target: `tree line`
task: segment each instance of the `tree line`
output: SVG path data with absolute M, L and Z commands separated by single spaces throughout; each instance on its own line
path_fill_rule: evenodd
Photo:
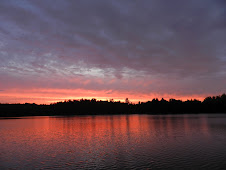
M 185 114 L 194 113 L 226 113 L 226 93 L 218 96 L 207 97 L 202 101 L 194 99 L 185 101 L 173 99 L 168 100 L 155 98 L 150 101 L 144 102 L 139 102 L 138 104 L 134 104 L 129 102 L 128 98 L 126 98 L 125 102 L 115 101 L 112 99 L 108 101 L 103 101 L 94 99 L 88 100 L 89 99 L 72 100 L 68 100 L 63 102 L 59 102 L 48 105 L 39 105 L 34 103 L 16 104 L 0 104 L 0 117 L 23 116 L 60 115 L 82 115 L 115 114 L 180 114 L 187 113 Z

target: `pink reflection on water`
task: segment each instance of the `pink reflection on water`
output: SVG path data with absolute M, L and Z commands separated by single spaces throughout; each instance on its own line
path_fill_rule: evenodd
M 50 168 L 54 167 L 61 168 L 71 167 L 84 168 L 92 168 L 101 166 L 105 167 L 117 165 L 123 161 L 130 165 L 135 161 L 139 161 L 143 164 L 143 161 L 154 162 L 154 158 L 159 158 L 160 155 L 164 155 L 165 159 L 169 159 L 172 154 L 177 153 L 182 154 L 181 150 L 188 152 L 192 151 L 192 147 L 191 142 L 196 141 L 196 143 L 201 149 L 200 143 L 209 138 L 209 128 L 206 116 L 195 116 L 185 115 L 171 116 L 167 115 L 163 116 L 159 115 L 154 116 L 142 115 L 116 115 L 112 116 L 86 116 L 64 117 L 27 117 L 19 119 L 1 119 L 0 130 L 1 135 L 0 142 L 0 163 L 3 167 L 16 168 L 21 167 Z

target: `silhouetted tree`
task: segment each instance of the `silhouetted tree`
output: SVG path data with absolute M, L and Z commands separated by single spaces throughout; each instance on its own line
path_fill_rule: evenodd
M 162 98 L 161 100 L 155 98 L 150 101 L 144 102 L 140 102 L 137 104 L 132 104 L 127 97 L 124 103 L 119 101 L 117 102 L 112 99 L 108 101 L 97 101 L 96 99 L 86 100 L 88 99 L 72 100 L 66 100 L 63 102 L 59 102 L 48 105 L 38 105 L 34 103 L 16 104 L 0 104 L 0 117 L 7 116 L 20 116 L 43 115 L 84 115 L 88 114 L 92 115 L 99 114 L 134 114 L 132 113 L 141 114 L 166 114 L 189 113 L 226 113 L 226 93 L 218 96 L 206 97 L 202 102 L 196 99 L 192 100 L 183 101 L 174 99 L 171 99 L 168 101 Z

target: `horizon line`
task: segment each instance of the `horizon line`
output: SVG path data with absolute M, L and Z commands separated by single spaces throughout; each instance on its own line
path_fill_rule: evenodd
M 78 101 L 87 100 L 91 101 L 92 100 L 96 100 L 98 102 L 104 101 L 107 102 L 117 102 L 124 103 L 135 104 L 151 102 L 151 101 L 156 100 L 160 101 L 163 100 L 170 102 L 170 100 L 175 100 L 184 102 L 189 101 L 198 101 L 202 102 L 207 98 L 212 97 L 210 98 L 216 97 L 220 97 L 224 95 L 226 95 L 225 93 L 224 93 L 220 95 L 208 96 L 203 98 L 203 100 L 201 100 L 194 98 L 188 99 L 188 98 L 184 100 L 183 99 L 171 98 L 165 99 L 164 97 L 160 98 L 157 97 L 155 98 L 150 99 L 152 100 L 142 101 L 137 100 L 137 102 L 133 102 L 128 98 L 123 99 L 125 100 L 116 100 L 112 98 L 104 100 L 95 98 L 88 98 L 72 99 L 68 99 L 56 101 L 51 103 L 45 104 L 44 103 L 38 104 L 34 102 L 28 103 L 30 102 L 18 103 L 1 103 L 0 101 L 0 104 L 28 104 L 45 105 L 49 105 L 58 103 L 63 102 L 74 101 Z M 126 102 L 126 99 L 128 99 L 128 102 Z M 134 101 L 133 98 L 132 100 Z

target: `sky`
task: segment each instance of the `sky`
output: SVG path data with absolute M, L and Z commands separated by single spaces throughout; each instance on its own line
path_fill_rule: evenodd
M 226 0 L 122 0 L 4 0 L 0 0 L 0 103 L 31 103 L 46 104 L 70 99 L 93 98 L 100 100 L 107 100 L 111 99 L 124 101 L 126 97 L 133 102 L 153 100 L 152 98 L 163 98 L 167 99 L 174 98 L 183 100 L 195 98 L 201 100 L 206 96 L 219 95 L 226 92 Z

